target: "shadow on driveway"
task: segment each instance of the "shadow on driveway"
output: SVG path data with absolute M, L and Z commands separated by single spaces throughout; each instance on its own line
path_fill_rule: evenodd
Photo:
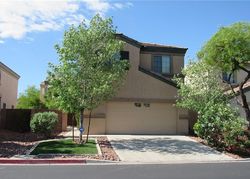
M 220 152 L 201 144 L 193 141 L 191 140 L 179 140 L 168 137 L 160 138 L 143 138 L 142 136 L 142 139 L 120 139 L 110 140 L 112 141 L 112 145 L 118 150 L 136 151 L 141 152 L 148 152 L 148 151 L 160 153 L 165 154 L 163 153 L 170 154 L 193 154 L 197 153 L 205 155 L 216 154 L 220 154 Z

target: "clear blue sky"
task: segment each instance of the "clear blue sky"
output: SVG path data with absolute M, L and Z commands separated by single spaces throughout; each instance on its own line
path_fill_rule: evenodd
M 19 74 L 21 77 L 19 81 L 19 93 L 24 91 L 28 86 L 33 85 L 39 86 L 40 82 L 46 78 L 46 74 L 49 62 L 57 63 L 57 55 L 54 49 L 54 45 L 62 40 L 64 31 L 72 23 L 78 24 L 84 17 L 88 21 L 97 11 L 106 17 L 112 16 L 115 24 L 120 32 L 139 41 L 181 46 L 189 48 L 185 58 L 185 64 L 190 59 L 194 59 L 197 52 L 206 41 L 222 26 L 226 26 L 239 21 L 246 21 L 250 22 L 250 2 L 244 1 L 223 1 L 219 2 L 211 1 L 202 2 L 196 1 L 138 1 L 107 1 L 99 0 L 93 1 L 83 0 L 70 2 L 69 1 L 41 2 L 30 1 L 28 2 L 0 2 L 0 60 Z

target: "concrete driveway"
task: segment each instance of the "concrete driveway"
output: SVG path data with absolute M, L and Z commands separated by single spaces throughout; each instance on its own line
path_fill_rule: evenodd
M 230 160 L 234 160 L 234 159 L 211 148 L 201 144 L 190 138 L 186 136 L 176 136 L 172 135 L 164 136 L 156 136 L 134 135 L 109 135 L 107 136 L 116 152 L 119 156 L 122 161 L 127 162 L 138 163 L 136 162 L 145 163 L 163 163 L 186 162 L 215 161 Z

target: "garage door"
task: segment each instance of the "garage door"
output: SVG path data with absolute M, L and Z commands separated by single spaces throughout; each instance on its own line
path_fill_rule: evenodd
M 140 107 L 133 102 L 111 102 L 107 104 L 107 114 L 106 133 L 109 134 L 176 134 L 176 123 L 177 118 L 176 109 L 172 104 L 160 103 L 152 103 L 148 106 L 147 104 L 140 103 L 141 105 Z

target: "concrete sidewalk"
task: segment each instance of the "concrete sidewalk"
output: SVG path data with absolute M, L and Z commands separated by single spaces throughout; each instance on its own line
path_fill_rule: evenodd
M 159 163 L 188 162 L 215 161 L 236 160 L 207 146 L 201 144 L 186 136 L 176 136 L 172 135 L 164 136 L 127 135 L 126 135 L 109 135 L 107 136 L 116 152 L 120 158 L 124 162 L 149 163 Z

